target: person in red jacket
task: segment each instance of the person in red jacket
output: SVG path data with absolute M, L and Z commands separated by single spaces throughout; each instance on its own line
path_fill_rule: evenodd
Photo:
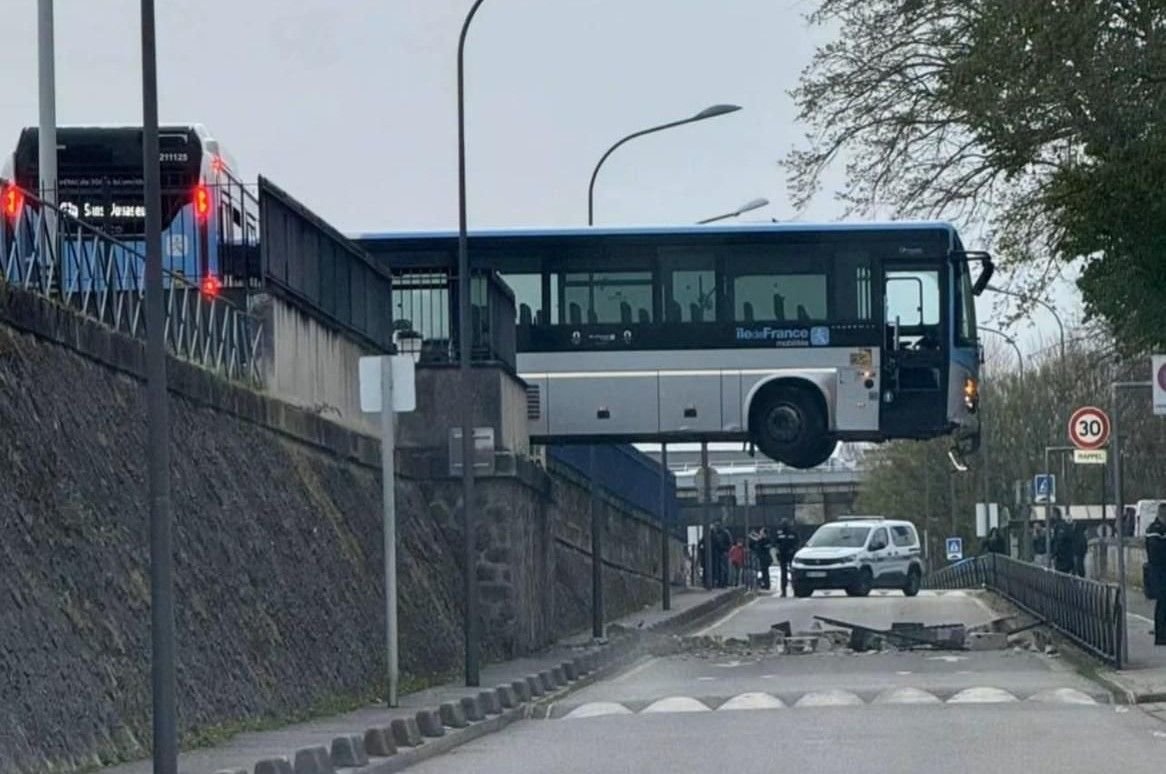
M 744 545 L 742 539 L 737 539 L 735 543 L 731 546 L 728 553 L 728 557 L 732 571 L 732 577 L 731 581 L 732 585 L 737 586 L 741 584 L 744 567 L 746 558 Z

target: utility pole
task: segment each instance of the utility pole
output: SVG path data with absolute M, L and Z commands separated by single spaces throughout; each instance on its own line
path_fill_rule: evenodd
M 38 163 L 39 175 L 39 198 L 49 205 L 57 205 L 57 150 L 55 96 L 55 53 L 53 0 L 38 0 L 38 75 L 39 97 Z M 51 207 L 42 209 L 43 217 L 50 217 Z M 50 235 L 56 230 L 49 230 Z

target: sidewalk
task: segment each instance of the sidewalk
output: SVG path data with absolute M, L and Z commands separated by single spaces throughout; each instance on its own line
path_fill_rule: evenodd
M 623 636 L 614 624 L 629 630 L 674 631 L 722 613 L 745 597 L 739 589 L 675 591 L 668 613 L 657 605 L 609 623 L 609 644 L 596 646 L 588 631 L 566 639 L 537 655 L 482 667 L 480 688 L 468 688 L 459 681 L 402 696 L 398 709 L 375 706 L 270 731 L 244 733 L 219 746 L 181 753 L 178 766 L 180 774 L 214 774 L 218 772 L 254 772 L 258 774 L 291 774 L 294 765 L 295 774 L 329 774 L 332 768 L 326 752 L 310 762 L 309 747 L 335 751 L 334 741 L 339 738 L 352 739 L 358 764 L 367 752 L 368 762 L 342 768 L 366 774 L 380 774 L 399 770 L 505 726 L 526 715 L 532 703 L 558 698 L 591 682 L 617 666 L 631 654 L 635 637 Z M 152 761 L 145 760 L 101 770 L 107 774 L 152 774 Z M 390 742 L 375 758 L 364 741 L 375 743 L 382 728 Z M 296 765 L 298 751 L 303 767 Z
M 1127 700 L 1131 703 L 1143 704 L 1166 702 L 1166 646 L 1155 646 L 1153 634 L 1153 602 L 1146 599 L 1141 589 L 1130 586 L 1127 604 L 1127 621 L 1129 661 L 1122 670 L 1102 672 L 1103 678 L 1125 693 Z

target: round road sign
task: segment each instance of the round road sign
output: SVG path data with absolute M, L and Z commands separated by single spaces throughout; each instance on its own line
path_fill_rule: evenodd
M 1085 406 L 1074 411 L 1069 421 L 1069 437 L 1074 446 L 1083 450 L 1094 450 L 1102 448 L 1108 442 L 1111 429 L 1109 416 L 1103 410 L 1090 406 Z

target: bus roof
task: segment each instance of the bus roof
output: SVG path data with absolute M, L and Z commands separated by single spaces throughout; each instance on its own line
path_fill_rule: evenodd
M 722 233 L 790 233 L 820 231 L 837 232 L 882 231 L 934 229 L 952 233 L 957 230 L 951 223 L 943 221 L 905 221 L 834 223 L 777 222 L 773 223 L 656 225 L 546 228 L 516 228 L 471 230 L 468 235 L 476 237 L 539 237 L 671 235 Z M 388 231 L 345 234 L 347 238 L 357 241 L 365 241 L 457 238 L 458 231 Z

